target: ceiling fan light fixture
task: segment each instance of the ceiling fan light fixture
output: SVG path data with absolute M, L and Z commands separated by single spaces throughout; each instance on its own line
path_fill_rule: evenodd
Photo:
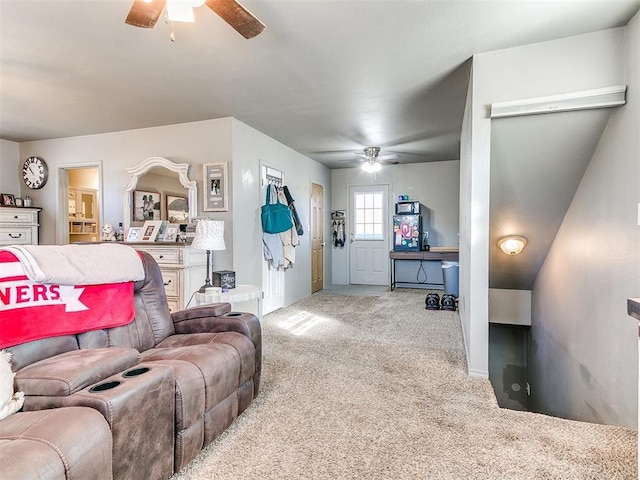
M 362 170 L 363 170 L 368 173 L 375 173 L 381 170 L 381 165 L 377 162 L 372 160 L 368 160 L 362 164 Z
M 501 238 L 498 242 L 498 246 L 505 254 L 510 255 L 516 255 L 522 252 L 526 245 L 527 245 L 527 241 L 525 237 L 514 235 L 510 235 Z
M 196 2 L 189 0 L 167 0 L 167 16 L 170 21 L 177 22 L 194 22 L 195 20 L 193 8 L 200 5 L 195 5 Z

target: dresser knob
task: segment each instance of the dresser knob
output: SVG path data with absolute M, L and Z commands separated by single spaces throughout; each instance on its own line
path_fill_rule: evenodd
M 13 239 L 17 239 L 21 238 L 22 234 L 20 233 L 17 234 L 9 233 L 9 237 Z
M 163 255 L 159 255 L 159 258 L 162 259 L 165 257 Z

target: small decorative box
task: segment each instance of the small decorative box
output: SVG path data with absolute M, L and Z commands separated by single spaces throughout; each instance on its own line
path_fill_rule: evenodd
M 213 287 L 220 287 L 224 289 L 234 289 L 236 285 L 235 275 L 235 271 L 225 270 L 220 271 L 213 271 Z

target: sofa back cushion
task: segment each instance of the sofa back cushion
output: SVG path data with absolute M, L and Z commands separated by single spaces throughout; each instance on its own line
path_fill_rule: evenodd
M 174 333 L 174 329 L 168 305 L 160 268 L 152 256 L 145 252 L 139 252 L 145 273 L 145 279 L 134 283 L 135 320 L 124 326 L 86 332 L 77 336 L 81 349 L 116 346 L 134 348 L 141 352 L 154 347 L 163 340 Z
M 26 366 L 52 356 L 79 349 L 79 345 L 76 336 L 72 335 L 66 335 L 62 336 L 54 337 L 28 342 L 5 349 L 12 354 L 12 368 L 14 372 Z

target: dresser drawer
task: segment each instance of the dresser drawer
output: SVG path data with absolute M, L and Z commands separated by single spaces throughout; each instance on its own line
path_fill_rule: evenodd
M 180 278 L 179 271 L 166 269 L 161 269 L 162 276 L 166 294 L 168 296 L 180 296 Z
M 168 298 L 167 301 L 169 308 L 170 313 L 174 313 L 180 310 L 180 308 L 179 299 L 175 298 Z
M 33 240 L 33 227 L 24 226 L 26 227 L 15 226 L 17 227 L 0 227 L 0 245 L 25 245 L 32 244 Z
M 20 208 L 0 208 L 0 223 L 5 224 L 37 224 L 37 210 L 24 210 Z
M 147 250 L 143 247 L 136 247 L 140 250 L 142 250 L 150 254 L 159 265 L 181 265 L 183 262 L 183 257 L 181 249 L 171 248 L 151 248 Z

